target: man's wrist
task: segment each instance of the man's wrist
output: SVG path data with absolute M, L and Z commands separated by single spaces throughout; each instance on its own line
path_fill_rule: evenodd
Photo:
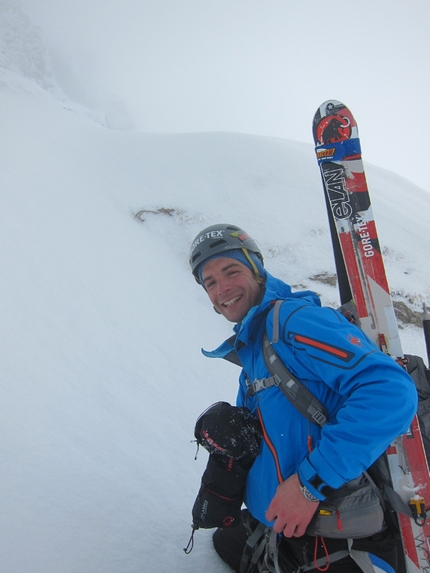
M 320 502 L 320 499 L 318 498 L 309 491 L 302 483 L 300 479 L 299 478 L 299 482 L 300 490 L 302 494 L 308 501 L 315 502 Z
M 305 486 L 311 494 L 318 498 L 320 501 L 323 500 L 334 492 L 337 488 L 342 486 L 344 482 L 340 481 L 340 483 L 336 485 L 336 474 L 331 475 L 331 483 L 334 482 L 334 485 L 328 485 L 322 477 L 317 472 L 308 457 L 303 460 L 298 469 L 298 473 L 300 484 Z M 317 450 L 313 450 L 312 455 L 318 454 Z

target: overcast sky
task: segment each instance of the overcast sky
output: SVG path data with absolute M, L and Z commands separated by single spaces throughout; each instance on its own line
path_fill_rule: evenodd
M 396 172 L 430 191 L 430 181 L 427 142 L 430 126 L 429 108 L 430 96 L 430 0 L 358 0 L 354 2 L 338 0 L 21 0 L 43 31 L 52 50 L 60 80 L 71 96 L 91 105 L 102 105 L 117 112 L 119 124 L 147 132 L 229 131 L 280 137 L 312 143 L 311 122 L 317 107 L 327 99 L 339 99 L 351 108 L 359 124 L 364 160 Z

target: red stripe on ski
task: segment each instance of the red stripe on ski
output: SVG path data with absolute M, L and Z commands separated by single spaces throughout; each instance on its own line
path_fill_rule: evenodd
M 340 233 L 339 238 L 344 256 L 350 258 L 351 262 L 349 270 L 349 277 L 351 289 L 358 315 L 361 318 L 368 316 L 368 312 L 362 287 L 360 277 L 360 273 L 356 259 L 354 246 L 349 233 Z
M 344 157 L 343 161 L 351 161 L 359 159 L 361 159 L 361 154 L 355 154 L 350 156 Z
M 366 179 L 364 173 L 358 173 L 352 172 L 350 177 L 346 178 L 346 187 L 349 192 L 368 192 L 367 184 Z M 361 156 L 357 156 L 357 159 L 361 159 Z

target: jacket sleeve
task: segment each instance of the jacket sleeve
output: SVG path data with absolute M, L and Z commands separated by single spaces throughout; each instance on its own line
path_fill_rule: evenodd
M 284 356 L 277 350 L 290 368 L 329 409 L 331 419 L 322 429 L 321 438 L 299 467 L 299 476 L 303 484 L 319 498 L 324 499 L 328 493 L 361 474 L 379 457 L 396 437 L 407 431 L 417 408 L 417 395 L 414 383 L 409 375 L 394 359 L 380 352 L 361 330 L 351 324 L 339 313 L 328 308 L 318 308 L 307 306 L 288 316 L 281 315 L 282 337 L 284 344 L 280 343 Z

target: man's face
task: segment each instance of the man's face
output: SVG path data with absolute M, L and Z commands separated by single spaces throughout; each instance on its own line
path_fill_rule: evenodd
M 203 284 L 215 309 L 229 321 L 237 323 L 241 322 L 251 308 L 257 304 L 260 296 L 260 286 L 256 279 L 254 274 L 250 268 L 235 259 L 225 257 L 217 257 L 204 264 L 202 275 Z

